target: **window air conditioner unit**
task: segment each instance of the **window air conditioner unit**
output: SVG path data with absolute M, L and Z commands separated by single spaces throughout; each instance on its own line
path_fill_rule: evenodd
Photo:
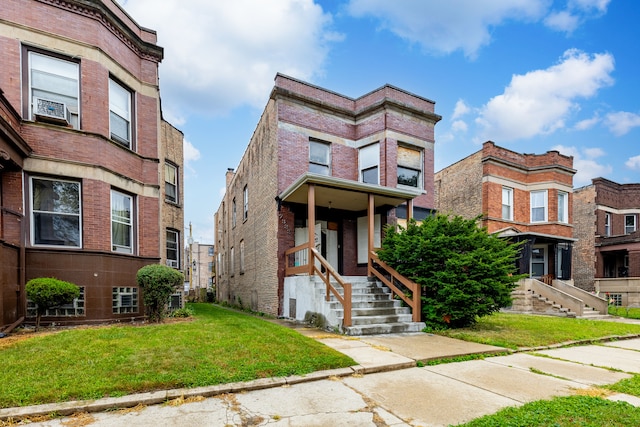
M 172 260 L 168 259 L 166 261 L 166 265 L 173 268 L 178 268 L 178 262 L 176 260 Z
M 34 98 L 34 114 L 38 120 L 67 125 L 69 122 L 70 113 L 65 104 L 65 103 L 49 100 L 42 98 Z

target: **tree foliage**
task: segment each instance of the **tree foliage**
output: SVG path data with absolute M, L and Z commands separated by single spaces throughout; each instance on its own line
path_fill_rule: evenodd
M 165 316 L 166 307 L 170 296 L 175 293 L 177 289 L 183 285 L 184 279 L 184 275 L 178 271 L 165 265 L 157 264 L 153 264 L 142 267 L 138 271 L 136 277 L 137 282 L 143 291 L 143 298 L 147 315 L 150 322 L 160 322 Z
M 515 262 L 519 252 L 519 245 L 488 233 L 486 229 L 477 227 L 476 219 L 467 220 L 461 217 L 438 214 L 424 220 L 419 224 L 412 220 L 407 223 L 407 229 L 388 227 L 381 249 L 378 253 L 379 258 L 421 286 L 422 298 L 422 317 L 429 328 L 437 329 L 465 327 L 474 324 L 478 317 L 490 314 L 511 304 L 511 292 L 520 277 L 512 275 L 516 272 Z
M 72 283 L 53 278 L 35 278 L 30 280 L 26 284 L 26 292 L 27 298 L 36 304 L 36 330 L 39 330 L 40 321 L 43 314 L 49 309 L 55 308 L 70 303 L 80 295 L 80 288 L 76 285 Z

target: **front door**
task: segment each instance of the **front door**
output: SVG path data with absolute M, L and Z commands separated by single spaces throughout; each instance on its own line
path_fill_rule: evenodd
M 531 257 L 531 261 L 530 276 L 534 278 L 539 278 L 544 275 L 548 273 L 548 245 L 534 245 L 532 251 Z

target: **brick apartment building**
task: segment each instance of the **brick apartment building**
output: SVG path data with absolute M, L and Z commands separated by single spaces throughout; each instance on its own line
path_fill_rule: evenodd
M 575 230 L 577 240 L 574 253 L 574 277 L 576 286 L 591 291 L 599 291 L 601 295 L 608 292 L 616 305 L 640 305 L 640 231 L 638 225 L 640 218 L 640 183 L 620 184 L 601 178 L 592 179 L 592 184 L 575 190 L 574 195 L 574 208 Z
M 535 278 L 562 279 L 568 282 L 571 278 L 571 253 L 574 242 L 572 202 L 573 194 L 573 158 L 552 150 L 543 154 L 521 154 L 500 147 L 489 141 L 484 143 L 481 150 L 435 174 L 435 198 L 438 211 L 470 218 L 481 216 L 480 225 L 487 228 L 488 232 L 510 237 L 516 241 L 525 241 L 518 264 L 519 273 Z
M 368 245 L 379 247 L 382 227 L 408 215 L 421 220 L 434 208 L 433 171 L 434 127 L 441 117 L 434 113 L 434 102 L 388 85 L 355 99 L 279 74 L 268 102 L 246 150 L 237 168 L 228 170 L 226 176 L 226 192 L 215 216 L 216 239 L 215 243 L 217 299 L 273 315 L 300 316 L 300 306 L 295 314 L 295 291 L 285 294 L 286 251 L 310 241 L 338 274 L 348 276 L 367 276 Z M 296 255 L 296 264 L 307 256 L 304 252 Z
M 0 9 L 0 205 L 0 325 L 7 325 L 25 316 L 28 322 L 33 312 L 25 296 L 25 283 L 35 277 L 54 277 L 80 285 L 82 295 L 74 303 L 47 313 L 44 322 L 81 323 L 139 318 L 144 315 L 142 297 L 135 280 L 136 271 L 146 264 L 163 262 L 179 269 L 182 265 L 181 248 L 183 244 L 182 133 L 162 119 L 158 79 L 158 65 L 163 57 L 163 49 L 156 45 L 156 32 L 140 27 L 114 0 L 3 0 Z

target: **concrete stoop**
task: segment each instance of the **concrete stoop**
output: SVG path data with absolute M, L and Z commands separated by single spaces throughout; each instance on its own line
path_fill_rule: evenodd
M 578 317 L 583 318 L 598 319 L 611 317 L 607 314 L 602 315 L 599 311 L 587 306 L 583 307 L 583 314 L 577 317 L 577 313 L 553 301 L 530 290 L 526 291 L 522 290 L 514 290 L 512 293 L 513 303 L 511 308 L 505 311 L 520 313 L 532 313 L 574 318 Z
M 352 325 L 348 327 L 342 327 L 342 333 L 353 336 L 414 332 L 421 332 L 427 326 L 422 322 L 413 322 L 410 308 L 403 305 L 402 300 L 392 299 L 390 290 L 379 281 L 370 281 L 367 277 L 352 276 L 343 278 L 352 285 Z M 332 294 L 329 302 L 325 302 L 334 316 L 342 321 L 344 317 L 343 307 Z M 324 295 L 324 283 L 319 279 L 315 279 L 320 281 L 320 285 L 316 289 L 320 291 L 320 296 Z

